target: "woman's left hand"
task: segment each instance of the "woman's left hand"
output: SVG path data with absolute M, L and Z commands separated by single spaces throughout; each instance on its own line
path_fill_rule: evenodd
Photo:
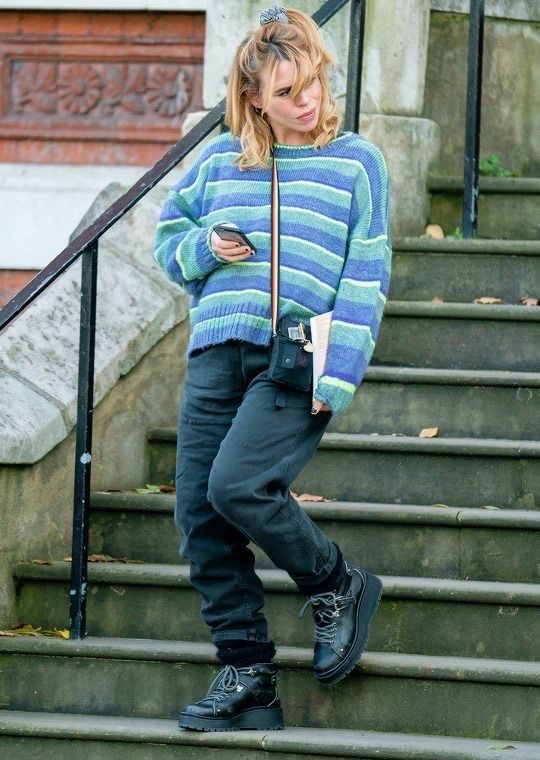
M 321 411 L 331 411 L 331 407 L 327 404 L 323 402 L 316 399 L 314 399 L 312 405 L 312 409 L 311 413 L 316 414 Z

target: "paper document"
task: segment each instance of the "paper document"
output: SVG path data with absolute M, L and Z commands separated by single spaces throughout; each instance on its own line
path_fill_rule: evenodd
M 310 319 L 311 341 L 313 348 L 313 391 L 315 391 L 319 377 L 324 373 L 329 339 L 330 330 L 333 312 L 331 311 L 315 316 Z

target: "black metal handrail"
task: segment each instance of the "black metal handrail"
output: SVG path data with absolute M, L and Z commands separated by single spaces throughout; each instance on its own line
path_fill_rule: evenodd
M 65 249 L 42 270 L 0 310 L 0 331 L 9 324 L 80 257 L 82 257 L 79 360 L 72 549 L 72 561 L 70 591 L 70 638 L 81 639 L 86 635 L 86 601 L 88 581 L 88 548 L 94 378 L 94 365 L 98 247 L 100 237 L 121 218 L 214 130 L 223 122 L 225 103 L 224 98 L 123 195 L 107 208 L 96 220 L 73 239 Z M 320 27 L 325 24 L 342 8 L 350 2 L 350 20 L 347 89 L 344 128 L 355 132 L 359 122 L 365 16 L 367 0 L 328 0 L 311 16 Z M 479 132 L 479 116 L 475 123 Z
M 462 214 L 462 233 L 464 238 L 476 238 L 477 226 L 479 187 L 479 165 L 482 73 L 485 7 L 484 0 L 470 0 L 468 51 L 467 93 L 465 125 L 464 174 L 464 188 Z

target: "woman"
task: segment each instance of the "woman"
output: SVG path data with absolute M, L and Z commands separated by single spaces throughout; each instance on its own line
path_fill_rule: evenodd
M 391 252 L 388 237 L 388 192 L 386 164 L 378 148 L 355 133 L 339 132 L 339 117 L 329 89 L 327 68 L 331 60 L 316 24 L 302 12 L 274 7 L 261 14 L 261 25 L 237 49 L 228 86 L 226 117 L 230 132 L 211 140 L 169 196 L 158 225 L 155 257 L 169 277 L 193 296 L 187 378 L 179 417 L 176 524 L 182 535 L 180 551 L 191 563 L 191 581 L 202 596 L 202 611 L 223 668 L 204 699 L 183 709 L 179 726 L 199 730 L 275 729 L 284 726 L 276 684 L 275 649 L 263 612 L 263 591 L 248 544 L 252 540 L 297 583 L 315 617 L 314 673 L 321 683 L 335 684 L 351 671 L 365 649 L 370 623 L 383 589 L 380 578 L 344 560 L 339 547 L 328 539 L 294 500 L 288 488 L 314 453 L 332 414 L 347 409 L 371 359 L 389 286 Z M 278 384 L 268 374 L 271 337 L 270 303 L 271 153 L 279 170 L 281 254 L 279 315 L 308 323 L 311 316 L 334 310 L 326 366 L 313 394 Z M 221 239 L 213 228 L 222 223 L 239 226 L 251 245 Z

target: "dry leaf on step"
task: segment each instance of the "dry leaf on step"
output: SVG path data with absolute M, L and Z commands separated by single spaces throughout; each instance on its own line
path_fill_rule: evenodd
M 527 306 L 536 306 L 540 305 L 540 299 L 532 297 L 525 295 L 520 299 L 520 303 Z
M 421 437 L 430 438 L 437 437 L 439 433 L 439 428 L 437 427 L 433 427 L 429 428 L 425 428 L 420 431 L 419 436 Z
M 299 495 L 291 491 L 291 495 L 299 501 L 314 502 L 327 502 L 331 500 L 321 495 L 317 495 L 305 493 Z
M 502 304 L 503 300 L 496 297 L 484 296 L 479 298 L 478 298 L 473 302 L 480 304 Z
M 10 637 L 21 636 L 42 636 L 57 637 L 67 639 L 69 639 L 69 631 L 66 629 L 57 629 L 51 630 L 43 629 L 40 627 L 36 628 L 30 624 L 21 624 L 6 630 L 0 630 L 0 636 Z
M 430 237 L 436 239 L 444 239 L 444 232 L 441 226 L 437 224 L 428 224 L 425 229 L 425 234 Z
M 439 304 L 444 303 L 443 299 L 437 296 L 436 296 L 432 299 L 432 303 L 437 304 Z

